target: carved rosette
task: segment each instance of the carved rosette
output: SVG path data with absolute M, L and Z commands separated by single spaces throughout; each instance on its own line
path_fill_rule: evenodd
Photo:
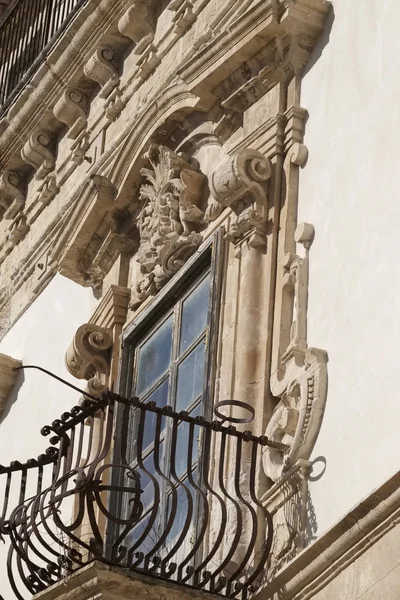
M 210 187 L 213 199 L 208 208 L 206 215 L 206 221 L 215 220 L 225 207 L 231 207 L 235 215 L 235 219 L 226 237 L 235 244 L 240 243 L 246 238 L 252 247 L 258 247 L 265 248 L 267 239 L 268 200 L 267 191 L 267 182 L 271 176 L 272 169 L 270 160 L 257 150 L 245 149 L 238 152 L 234 157 L 228 156 L 219 164 L 211 176 Z
M 263 449 L 263 464 L 265 473 L 275 482 L 279 481 L 286 471 L 300 459 L 308 460 L 310 456 L 320 429 L 326 403 L 328 378 L 327 371 L 328 356 L 324 350 L 308 347 L 307 340 L 307 314 L 308 294 L 309 250 L 314 237 L 314 228 L 309 223 L 299 223 L 295 235 L 296 242 L 301 243 L 305 249 L 305 257 L 290 254 L 285 257 L 281 282 L 282 293 L 281 311 L 278 327 L 283 328 L 288 339 L 286 350 L 280 358 L 278 366 L 271 376 L 271 391 L 279 400 L 266 429 L 265 435 L 270 439 L 288 445 L 288 450 L 284 452 L 268 447 Z
M 137 283 L 131 307 L 136 307 L 147 297 L 156 293 L 171 276 L 175 274 L 188 258 L 198 247 L 202 240 L 200 230 L 204 223 L 204 214 L 200 207 L 205 177 L 183 158 L 164 146 L 152 145 L 146 157 L 152 168 L 146 168 L 141 171 L 148 183 L 142 185 L 140 195 L 143 204 L 138 219 L 138 226 L 140 237 L 140 245 L 138 254 L 141 276 Z
M 67 351 L 65 359 L 65 363 L 68 370 L 75 378 L 88 380 L 87 388 L 88 392 L 94 395 L 99 395 L 106 387 L 108 377 L 110 372 L 111 350 L 113 343 L 112 332 L 108 329 L 89 323 L 79 327 L 70 346 Z

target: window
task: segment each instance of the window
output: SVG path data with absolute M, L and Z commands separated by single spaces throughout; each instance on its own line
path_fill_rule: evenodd
M 178 413 L 184 411 L 191 416 L 210 416 L 214 345 L 216 337 L 213 333 L 217 321 L 218 291 L 215 284 L 218 280 L 215 244 L 201 255 L 189 261 L 166 290 L 162 291 L 144 315 L 134 324 L 124 347 L 125 395 L 135 396 L 143 403 L 154 403 L 159 407 L 169 406 Z M 125 425 L 121 430 L 128 431 L 127 439 L 118 441 L 125 447 L 125 456 L 132 469 L 140 476 L 141 499 L 143 510 L 141 517 L 126 539 L 129 552 L 157 555 L 166 558 L 178 539 L 179 553 L 188 552 L 196 523 L 198 473 L 201 468 L 201 443 L 200 428 L 196 426 L 190 435 L 190 424 L 165 417 L 160 418 L 153 412 L 130 409 L 121 417 Z M 121 506 L 123 514 L 129 515 L 129 506 Z

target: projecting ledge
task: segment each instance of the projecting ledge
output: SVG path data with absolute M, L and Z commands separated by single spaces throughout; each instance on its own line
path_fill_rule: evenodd
M 208 600 L 220 598 L 207 592 L 203 592 L 129 571 L 125 569 L 112 567 L 99 562 L 93 562 L 76 572 L 66 580 L 61 581 L 44 591 L 34 596 L 34 600 L 131 600 L 135 598 L 145 598 L 149 600 L 187 600 L 207 596 Z
M 6 402 L 11 391 L 15 383 L 19 371 L 14 371 L 13 369 L 21 366 L 21 362 L 12 358 L 9 356 L 4 354 L 0 354 L 0 413 L 5 407 Z

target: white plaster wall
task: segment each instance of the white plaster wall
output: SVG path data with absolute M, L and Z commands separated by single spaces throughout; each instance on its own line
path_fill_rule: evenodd
M 76 330 L 80 325 L 88 321 L 95 307 L 96 302 L 90 289 L 84 288 L 57 274 L 47 287 L 0 343 L 0 352 L 21 360 L 25 364 L 39 365 L 53 372 L 74 384 L 83 387 L 85 382 L 81 382 L 70 376 L 64 365 L 64 356 Z M 20 375 L 5 412 L 0 418 L 0 464 L 8 465 L 13 459 L 25 462 L 28 458 L 36 457 L 50 446 L 47 438 L 42 437 L 40 433 L 41 427 L 51 422 L 78 402 L 80 394 L 44 374 L 35 370 L 28 370 Z M 6 546 L 0 545 L 0 594 L 6 600 L 10 600 L 15 597 L 10 589 L 6 572 Z
M 400 5 L 399 0 L 369 0 L 363 1 L 333 0 L 334 18 L 328 43 L 324 40 L 314 54 L 315 62 L 304 78 L 302 104 L 310 113 L 305 141 L 309 149 L 309 162 L 301 174 L 299 220 L 312 222 L 316 229 L 315 242 L 311 250 L 309 317 L 309 344 L 326 349 L 329 354 L 329 387 L 326 414 L 313 457 L 323 456 L 326 460 L 326 473 L 312 485 L 311 492 L 320 534 L 327 529 L 355 504 L 399 470 L 400 391 L 398 386 L 400 317 L 400 275 L 398 261 L 400 210 L 400 182 L 398 160 L 398 139 L 400 128 L 400 37 L 399 33 Z M 322 469 L 319 461 L 315 473 Z

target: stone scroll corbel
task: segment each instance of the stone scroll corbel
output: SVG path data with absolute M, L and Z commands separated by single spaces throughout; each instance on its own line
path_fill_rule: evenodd
M 68 138 L 75 139 L 79 134 L 87 125 L 87 121 L 88 101 L 84 94 L 79 90 L 67 89 L 53 107 L 53 111 L 56 118 L 61 122 L 67 125 L 69 129 Z
M 114 63 L 115 61 L 115 53 L 112 47 L 103 45 L 98 47 L 84 67 L 84 72 L 87 77 L 97 83 L 101 86 L 100 98 L 107 98 L 115 87 L 119 84 L 119 76 Z
M 53 154 L 50 149 L 51 139 L 47 133 L 41 130 L 37 130 L 30 138 L 21 151 L 21 156 L 24 161 L 35 169 L 36 173 L 35 175 L 36 179 L 43 179 L 54 169 L 55 159 Z
M 265 432 L 269 439 L 288 445 L 288 449 L 285 453 L 266 446 L 263 453 L 263 465 L 266 475 L 276 482 L 300 459 L 309 460 L 320 429 L 326 403 L 328 378 L 327 371 L 328 356 L 324 350 L 307 346 L 307 321 L 309 262 L 309 250 L 314 238 L 314 229 L 312 225 L 300 222 L 295 232 L 295 241 L 303 245 L 305 252 L 304 258 L 292 253 L 286 255 L 280 266 L 281 271 L 278 280 L 280 288 L 280 305 L 275 317 L 279 333 L 280 348 L 286 342 L 284 351 L 273 366 L 271 381 L 271 389 L 273 396 L 279 399 Z
M 7 400 L 15 384 L 18 373 L 18 371 L 12 370 L 21 366 L 21 362 L 12 358 L 8 355 L 0 354 L 0 416 L 2 412 L 3 412 L 7 402 Z
M 130 39 L 135 43 L 134 54 L 141 55 L 146 48 L 152 43 L 155 33 L 156 19 L 154 10 L 151 4 L 150 0 L 135 0 L 118 22 L 118 28 L 121 34 Z
M 88 323 L 79 327 L 70 346 L 67 351 L 65 359 L 65 363 L 68 370 L 75 378 L 87 380 L 87 393 L 97 396 L 106 389 L 110 372 L 111 351 L 113 343 L 113 338 L 111 330 L 94 324 Z
M 212 221 L 222 212 L 223 208 L 230 207 L 236 216 L 226 236 L 233 244 L 239 244 L 246 239 L 251 247 L 266 248 L 267 238 L 268 204 L 267 183 L 271 176 L 272 168 L 270 160 L 257 150 L 245 149 L 238 152 L 234 157 L 228 156 L 220 163 L 212 174 L 210 180 L 210 191 L 213 199 L 210 203 L 206 215 L 206 221 Z
M 25 203 L 25 194 L 23 190 L 22 178 L 18 172 L 6 170 L 0 175 L 0 221 L 2 217 L 7 220 L 13 220 L 22 209 Z

